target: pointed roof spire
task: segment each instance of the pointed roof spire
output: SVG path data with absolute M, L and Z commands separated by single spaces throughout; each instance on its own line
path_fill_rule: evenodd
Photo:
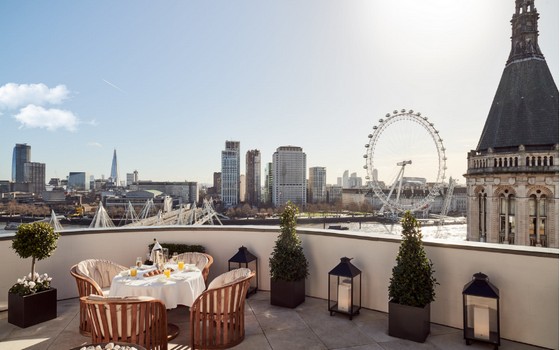
M 536 8 L 534 6 L 534 0 L 515 0 L 516 8 L 511 21 L 512 26 L 511 49 L 509 57 L 506 66 L 514 61 L 530 58 L 536 58 L 545 59 L 538 45 L 538 23 L 539 15 Z
M 515 0 L 516 10 L 511 21 L 512 25 L 512 48 L 492 104 L 476 150 L 483 151 L 491 149 L 495 152 L 507 152 L 518 149 L 522 146 L 526 149 L 552 149 L 558 145 L 559 133 L 559 92 L 544 58 L 538 45 L 538 37 L 537 22 L 539 15 L 534 7 L 534 0 Z

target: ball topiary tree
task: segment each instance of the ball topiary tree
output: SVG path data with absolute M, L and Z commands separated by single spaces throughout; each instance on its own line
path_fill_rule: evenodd
M 309 274 L 309 265 L 303 251 L 301 241 L 296 231 L 297 216 L 299 212 L 298 207 L 291 202 L 288 202 L 285 207 L 280 217 L 280 234 L 277 239 L 271 256 L 269 260 L 270 274 L 272 280 L 295 281 L 305 279 Z
M 438 282 L 433 275 L 434 271 L 432 262 L 427 257 L 422 242 L 422 236 L 419 223 L 408 210 L 404 215 L 401 221 L 402 229 L 402 240 L 396 260 L 397 264 L 393 268 L 389 288 L 389 297 L 391 301 L 399 304 L 417 307 L 423 307 L 435 300 L 435 286 Z
M 57 245 L 57 241 L 59 237 L 59 233 L 55 232 L 52 226 L 45 222 L 34 222 L 32 223 L 20 225 L 12 241 L 12 247 L 20 257 L 25 259 L 30 257 L 32 258 L 31 269 L 31 278 L 33 281 L 36 277 L 35 270 L 36 261 L 42 260 L 51 256 Z

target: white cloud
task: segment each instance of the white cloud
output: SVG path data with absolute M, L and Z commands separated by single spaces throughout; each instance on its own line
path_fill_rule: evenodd
M 100 143 L 96 142 L 89 142 L 87 145 L 91 147 L 96 147 L 100 148 L 103 146 Z
M 36 84 L 24 84 L 8 83 L 0 87 L 0 109 L 15 109 L 32 104 L 40 106 L 47 104 L 59 104 L 69 97 L 70 92 L 65 85 L 58 85 L 54 88 L 50 88 L 46 85 L 42 83 Z
M 37 128 L 45 128 L 48 130 L 53 131 L 60 128 L 64 128 L 70 131 L 75 131 L 79 121 L 77 117 L 72 112 L 58 109 L 46 109 L 40 106 L 33 105 L 29 105 L 21 109 L 19 113 L 14 118 L 21 123 L 20 127 Z

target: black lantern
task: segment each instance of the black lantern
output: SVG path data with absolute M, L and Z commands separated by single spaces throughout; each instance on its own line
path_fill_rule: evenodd
M 328 308 L 332 317 L 336 312 L 349 315 L 351 320 L 353 316 L 358 314 L 361 307 L 361 288 L 362 284 L 361 277 L 361 271 L 357 267 L 350 263 L 351 258 L 343 257 L 338 265 L 329 272 L 328 291 L 328 297 L 329 303 Z
M 499 290 L 494 285 L 490 283 L 487 275 L 480 272 L 473 275 L 473 279 L 464 286 L 463 293 L 464 325 L 464 338 L 467 345 L 471 344 L 473 340 L 494 344 L 494 349 L 497 350 L 500 343 L 499 303 Z
M 243 245 L 233 257 L 229 259 L 228 264 L 228 269 L 229 271 L 240 268 L 249 268 L 250 270 L 255 272 L 255 276 L 250 280 L 250 284 L 249 288 L 247 292 L 247 297 L 251 294 L 256 293 L 258 288 L 258 258 L 246 249 Z

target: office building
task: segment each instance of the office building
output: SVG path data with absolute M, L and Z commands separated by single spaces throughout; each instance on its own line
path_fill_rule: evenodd
M 31 162 L 25 162 L 24 165 L 24 182 L 28 184 L 27 192 L 33 193 L 36 196 L 40 196 L 46 187 L 46 175 L 45 170 L 46 166 L 45 163 Z
M 246 184 L 245 188 L 246 192 L 246 197 L 245 202 L 253 206 L 258 206 L 261 201 L 261 155 L 259 150 L 251 150 L 246 153 L 246 180 L 245 178 Z
M 86 172 L 70 172 L 68 178 L 67 187 L 67 191 L 85 191 L 90 189 L 90 180 L 87 175 Z
M 114 149 L 114 152 L 112 162 L 111 171 L 110 175 L 109 182 L 112 182 L 114 186 L 120 186 L 119 179 L 118 165 L 117 158 L 116 149 Z
M 315 204 L 320 203 L 326 203 L 327 199 L 326 168 L 324 167 L 310 167 L 309 170 L 308 193 L 309 195 L 308 201 Z
M 263 200 L 262 200 L 264 204 L 268 205 L 272 204 L 272 191 L 273 179 L 272 166 L 272 162 L 268 162 L 265 166 L 264 175 L 263 197 Z
M 297 205 L 305 206 L 307 201 L 306 190 L 306 156 L 301 147 L 291 146 L 283 146 L 276 149 L 278 150 L 273 154 L 272 168 L 273 172 L 273 178 L 272 201 L 274 206 L 280 206 L 290 201 Z
M 24 164 L 31 161 L 31 146 L 24 144 L 16 144 L 13 150 L 12 165 L 12 181 L 16 183 L 24 183 Z
M 221 160 L 221 197 L 223 205 L 227 208 L 230 207 L 235 206 L 239 203 L 240 197 L 240 141 L 225 141 L 225 150 L 222 151 Z

